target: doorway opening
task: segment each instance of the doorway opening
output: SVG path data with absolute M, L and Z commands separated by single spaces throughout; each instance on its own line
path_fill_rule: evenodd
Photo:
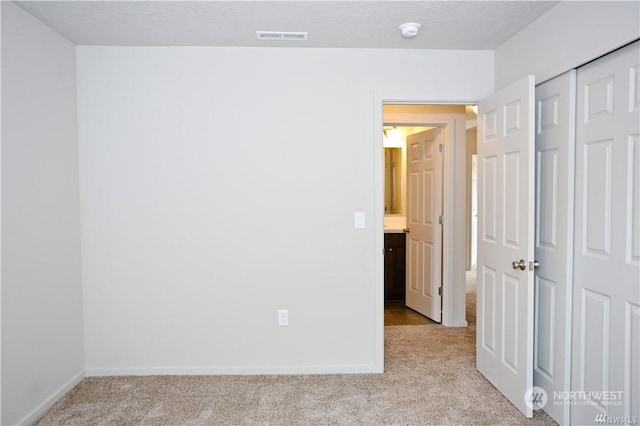
M 471 180 L 470 189 L 471 193 L 470 214 L 470 232 L 469 239 L 470 243 L 469 256 L 469 264 L 467 270 L 475 271 L 477 267 L 477 219 L 478 215 L 477 198 L 477 153 L 473 153 L 471 156 L 471 174 L 470 178 Z
M 424 165 L 415 161 L 416 151 L 422 148 L 420 144 L 434 132 L 444 132 L 442 128 L 385 123 L 383 129 L 384 174 L 384 281 L 385 325 L 412 325 L 427 324 L 439 322 L 441 315 L 441 296 L 432 290 L 433 275 L 437 275 L 437 288 L 441 284 L 442 256 L 442 244 L 430 245 L 429 262 L 421 262 L 425 236 L 418 234 L 423 230 L 419 225 L 421 221 L 416 220 L 409 226 L 410 218 L 423 213 L 421 204 L 442 206 L 442 188 L 437 191 L 440 195 L 437 203 L 431 203 L 431 198 L 423 200 L 416 200 L 419 190 L 415 186 L 423 187 L 425 183 L 422 179 L 415 179 L 417 173 L 423 172 Z M 439 297 L 433 304 L 439 312 L 433 312 L 430 297 Z M 429 180 L 430 192 L 434 192 L 435 181 Z M 438 175 L 441 176 L 442 164 L 438 164 Z M 432 265 L 432 258 L 438 259 L 438 265 Z M 437 241 L 442 241 L 441 228 L 438 236 Z M 439 249 L 438 253 L 432 253 L 434 249 Z M 434 155 L 430 155 L 431 163 Z
M 382 119 L 383 146 L 394 146 L 382 150 L 381 159 L 384 164 L 382 181 L 384 189 L 383 203 L 384 277 L 385 325 L 434 322 L 417 313 L 420 309 L 407 309 L 407 292 L 418 289 L 425 300 L 437 299 L 435 315 L 427 315 L 447 326 L 466 326 L 466 270 L 470 267 L 471 223 L 465 219 L 471 217 L 471 190 L 466 178 L 471 175 L 471 161 L 466 165 L 467 145 L 473 144 L 471 151 L 475 151 L 476 135 L 475 131 L 476 115 L 471 105 L 431 104 L 387 104 L 383 102 Z M 416 204 L 426 209 L 429 217 L 424 221 L 433 238 L 413 242 L 413 247 L 422 246 L 426 251 L 416 250 L 412 258 L 411 249 L 412 225 L 407 223 L 411 182 L 407 174 L 407 157 L 434 158 L 434 153 L 441 154 L 440 170 L 424 169 L 413 180 L 429 184 L 425 191 L 425 185 L 417 185 L 412 197 L 422 197 Z M 420 287 L 410 283 L 413 268 L 414 275 L 426 268 L 428 273 L 420 278 L 428 285 Z M 429 144 L 428 139 L 424 139 L 432 129 L 441 129 L 441 142 Z M 439 196 L 441 207 L 436 209 L 437 203 L 428 202 L 435 196 Z M 454 259 L 453 253 L 469 253 L 461 259 Z M 413 148 L 408 148 L 408 141 L 413 137 Z M 404 271 L 398 272 L 399 266 L 404 262 Z M 403 283 L 405 292 L 399 291 Z M 398 152 L 402 158 L 398 162 Z M 396 241 L 405 238 L 404 242 Z M 399 191 L 404 198 L 398 196 Z

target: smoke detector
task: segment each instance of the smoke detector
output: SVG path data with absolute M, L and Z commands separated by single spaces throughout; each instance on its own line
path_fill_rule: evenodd
M 411 22 L 407 22 L 409 23 L 404 23 L 399 26 L 399 29 L 403 37 L 407 38 L 411 38 L 416 36 L 418 33 L 421 26 L 419 23 Z

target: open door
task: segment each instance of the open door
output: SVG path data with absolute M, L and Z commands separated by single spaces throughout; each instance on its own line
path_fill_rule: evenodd
M 439 291 L 442 285 L 442 232 L 443 186 L 443 151 L 442 127 L 435 128 L 407 136 L 407 230 L 406 248 L 407 256 L 406 305 L 437 322 L 441 322 L 441 296 Z
M 527 417 L 533 417 L 532 401 L 525 401 L 525 394 L 531 391 L 533 385 L 534 253 L 534 195 L 535 173 L 534 105 L 535 97 L 534 76 L 529 76 L 495 93 L 479 103 L 478 128 L 478 227 L 477 314 L 476 353 L 477 369 Z

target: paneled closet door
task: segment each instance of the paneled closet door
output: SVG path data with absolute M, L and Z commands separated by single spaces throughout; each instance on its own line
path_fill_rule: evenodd
M 608 424 L 606 416 L 640 416 L 640 65 L 640 41 L 628 46 L 578 69 L 577 86 L 575 221 L 572 362 L 572 391 L 579 391 L 571 409 L 571 423 L 576 424 Z
M 527 417 L 533 417 L 533 407 L 526 394 L 533 386 L 534 312 L 534 191 L 534 76 L 528 76 L 502 89 L 478 103 L 478 258 L 476 363 L 477 369 Z
M 553 394 L 570 390 L 571 296 L 573 249 L 573 220 L 576 96 L 576 71 L 572 70 L 536 87 L 536 219 L 535 258 L 541 263 L 535 273 L 534 308 L 534 361 L 533 384 L 546 390 L 549 399 L 544 409 L 558 424 L 569 424 L 570 405 L 554 404 Z

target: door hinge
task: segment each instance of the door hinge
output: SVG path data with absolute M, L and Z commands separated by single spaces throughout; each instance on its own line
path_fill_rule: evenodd
M 439 216 L 439 224 L 443 224 L 444 220 L 443 216 Z
M 444 152 L 444 146 L 443 144 L 439 144 L 439 152 L 442 152 L 440 153 Z
M 442 296 L 443 292 L 443 288 L 441 285 L 438 289 L 438 295 L 441 296 Z

